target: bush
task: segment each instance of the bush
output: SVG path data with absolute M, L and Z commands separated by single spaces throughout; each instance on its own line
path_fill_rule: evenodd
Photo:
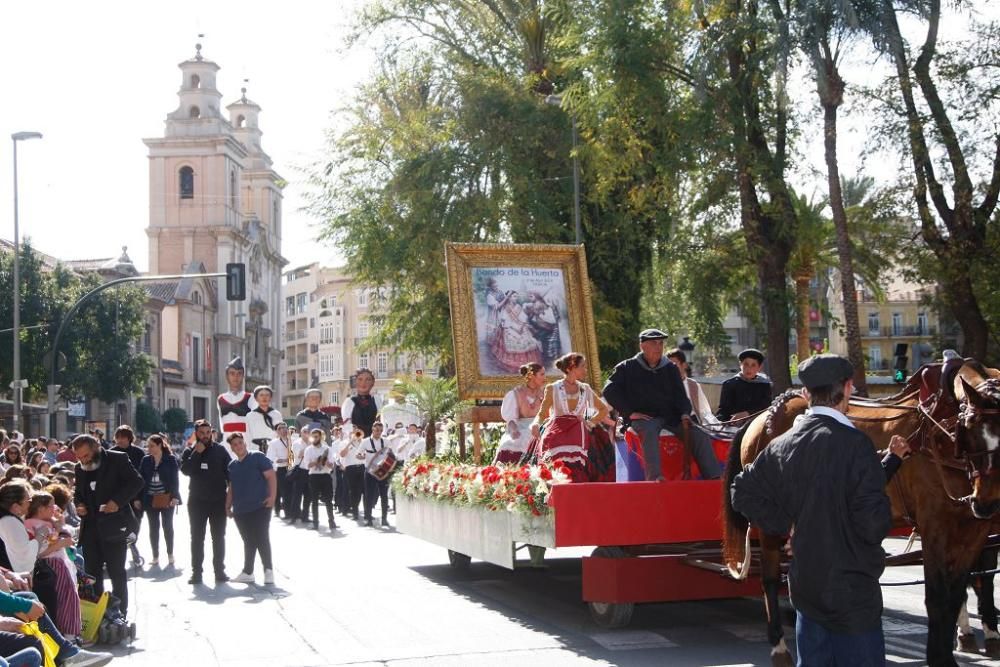
M 178 434 L 183 433 L 188 422 L 188 417 L 184 409 L 177 407 L 166 409 L 162 416 L 163 425 L 170 434 Z

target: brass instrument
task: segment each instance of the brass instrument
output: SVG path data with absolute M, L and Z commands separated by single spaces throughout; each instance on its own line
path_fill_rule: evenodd
M 363 431 L 359 428 L 358 428 L 354 430 L 351 437 L 357 440 L 361 440 L 364 439 L 364 435 Z

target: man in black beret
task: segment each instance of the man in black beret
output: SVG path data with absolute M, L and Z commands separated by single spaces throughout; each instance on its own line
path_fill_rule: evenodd
M 605 400 L 615 408 L 627 426 L 631 426 L 642 439 L 643 456 L 647 481 L 662 479 L 659 438 L 660 431 L 664 428 L 679 434 L 681 420 L 689 420 L 692 409 L 678 369 L 663 353 L 665 333 L 657 329 L 646 329 L 639 334 L 640 353 L 617 364 L 602 391 Z M 708 435 L 695 427 L 689 430 L 692 455 L 705 479 L 720 478 L 721 470 Z
M 744 419 L 768 408 L 772 399 L 772 386 L 768 377 L 760 371 L 765 357 L 759 350 L 751 348 L 742 351 L 739 355 L 740 373 L 723 382 L 717 416 L 720 421 L 725 421 Z
M 789 574 L 789 592 L 797 613 L 796 640 L 800 665 L 884 665 L 885 647 L 881 624 L 882 600 L 879 578 L 884 568 L 884 553 L 881 544 L 892 526 L 890 503 L 885 491 L 886 477 L 870 438 L 851 424 L 846 415 L 853 386 L 853 367 L 846 359 L 828 353 L 805 360 L 798 368 L 810 408 L 794 427 L 774 440 L 745 470 L 735 477 L 731 489 L 732 505 L 766 534 L 783 536 L 795 529 L 790 541 L 794 555 Z

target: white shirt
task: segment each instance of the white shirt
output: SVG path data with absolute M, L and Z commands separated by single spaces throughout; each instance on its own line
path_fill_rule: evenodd
M 291 448 L 290 444 L 279 438 L 275 438 L 268 443 L 267 456 L 276 467 L 287 467 Z
M 328 474 L 332 469 L 332 461 L 330 461 L 330 448 L 327 444 L 313 445 L 311 444 L 305 449 L 302 467 L 308 468 L 309 475 Z M 328 462 L 323 466 L 319 466 L 313 467 L 313 465 L 325 456 Z
M 849 420 L 845 414 L 833 408 L 825 406 L 817 406 L 806 409 L 805 415 L 826 416 L 831 417 L 843 424 L 852 428 L 856 428 L 853 423 Z
M 387 444 L 384 438 L 374 439 L 369 437 L 361 441 L 361 451 L 364 455 L 364 459 L 363 464 L 367 467 L 381 450 L 387 447 Z
M 303 456 L 305 451 L 310 445 L 300 437 L 292 443 L 292 448 L 293 460 L 299 462 L 297 467 L 307 470 L 308 468 L 304 463 Z M 293 463 L 292 468 L 296 467 Z
M 346 448 L 347 450 L 342 460 L 345 467 L 364 464 L 364 457 L 362 451 L 362 446 L 363 440 L 356 440 L 343 443 L 342 448 Z M 362 455 L 360 459 L 358 457 L 359 453 Z
M 275 438 L 277 434 L 274 429 L 268 427 L 264 419 L 264 415 L 254 409 L 245 417 L 247 429 L 245 441 L 247 445 L 248 451 L 259 451 L 259 446 L 252 441 L 259 439 L 265 439 L 269 442 Z M 268 412 L 268 416 L 272 421 L 275 426 L 283 421 L 281 413 L 272 407 Z
M 418 435 L 406 433 L 396 438 L 392 445 L 393 450 L 397 457 L 401 461 L 406 461 L 417 458 L 425 452 L 426 448 L 426 441 Z
M 11 568 L 15 572 L 33 572 L 40 546 L 39 542 L 30 538 L 23 523 L 16 516 L 6 516 L 0 519 L 0 539 L 3 543 L 7 553 Z

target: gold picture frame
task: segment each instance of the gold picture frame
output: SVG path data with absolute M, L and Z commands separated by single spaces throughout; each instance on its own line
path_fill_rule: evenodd
M 583 353 L 588 359 L 589 384 L 600 393 L 600 370 L 585 250 L 582 245 L 475 244 L 445 242 L 452 331 L 459 396 L 463 399 L 498 399 L 523 381 L 517 369 L 524 362 L 538 360 L 554 379 L 560 375 L 551 364 L 557 356 L 573 351 Z

